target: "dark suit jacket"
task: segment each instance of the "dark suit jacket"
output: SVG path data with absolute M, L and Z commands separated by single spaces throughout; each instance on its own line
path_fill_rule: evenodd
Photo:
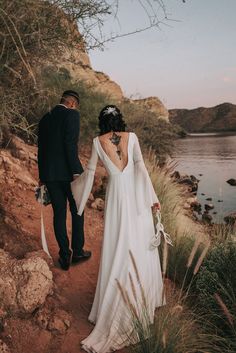
M 81 163 L 78 157 L 78 144 L 80 125 L 80 118 L 79 113 L 75 110 L 67 108 L 61 105 L 57 105 L 53 110 L 49 112 L 40 120 L 38 128 L 38 159 L 39 177 L 42 182 L 55 181 L 72 181 L 73 177 L 73 174 L 81 174 L 83 170 Z

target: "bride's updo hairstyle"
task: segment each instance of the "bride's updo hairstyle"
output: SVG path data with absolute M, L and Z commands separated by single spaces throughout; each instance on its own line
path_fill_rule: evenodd
M 125 131 L 126 125 L 122 115 L 119 109 L 114 105 L 106 105 L 101 111 L 99 117 L 99 121 L 100 135 L 102 135 L 112 131 L 118 132 Z

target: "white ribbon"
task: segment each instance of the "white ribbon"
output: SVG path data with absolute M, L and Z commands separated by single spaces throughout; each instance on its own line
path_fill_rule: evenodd
M 41 205 L 41 241 L 43 250 L 47 253 L 50 258 L 51 258 L 51 256 L 49 252 L 46 238 L 44 223 L 43 216 L 43 205 Z
M 170 245 L 173 246 L 173 244 L 170 235 L 165 232 L 163 224 L 161 222 L 161 215 L 160 211 L 157 210 L 156 214 L 157 220 L 156 224 L 155 225 L 155 233 L 151 241 L 150 246 L 150 250 L 154 250 L 155 249 L 160 245 L 161 241 L 161 235 L 163 235 L 165 242 Z
M 41 241 L 43 250 L 47 253 L 50 258 L 51 258 L 51 256 L 49 252 L 46 237 L 44 224 L 43 213 L 43 194 L 45 191 L 45 187 L 43 184 L 40 188 L 40 195 L 38 199 L 38 201 L 41 205 Z

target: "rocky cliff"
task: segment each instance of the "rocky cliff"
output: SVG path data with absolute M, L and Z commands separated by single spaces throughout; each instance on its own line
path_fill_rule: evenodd
M 96 71 L 92 68 L 88 54 L 85 51 L 83 47 L 79 47 L 66 50 L 63 55 L 58 61 L 57 66 L 61 68 L 68 70 L 74 82 L 81 81 L 85 81 L 86 85 L 92 88 L 96 91 L 107 94 L 112 98 L 121 101 L 123 98 L 123 93 L 121 88 L 118 84 L 111 80 L 109 76 L 101 72 Z
M 228 103 L 224 103 L 214 107 L 206 108 L 202 107 L 190 110 L 186 109 L 174 109 L 169 111 L 169 116 L 170 122 L 179 124 L 183 128 L 188 132 L 209 132 L 232 131 L 236 131 L 236 105 Z
M 116 82 L 112 81 L 108 75 L 102 72 L 95 71 L 92 67 L 89 57 L 84 48 L 82 44 L 76 48 L 67 49 L 59 59 L 57 63 L 58 68 L 62 68 L 67 69 L 74 82 L 83 80 L 88 86 L 92 88 L 96 91 L 103 93 L 120 102 L 125 99 L 127 100 L 124 96 L 121 88 Z M 159 119 L 160 118 L 169 121 L 169 115 L 168 111 L 164 105 L 158 97 L 149 97 L 143 99 L 129 100 L 130 102 L 143 107 L 148 110 L 155 113 Z

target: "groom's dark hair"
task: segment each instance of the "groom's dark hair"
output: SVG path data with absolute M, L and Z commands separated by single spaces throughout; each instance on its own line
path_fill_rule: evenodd
M 62 95 L 61 102 L 64 102 L 62 101 L 67 99 L 66 98 L 72 97 L 76 99 L 76 100 L 79 105 L 80 101 L 79 94 L 75 91 L 71 90 L 68 90 L 64 91 Z

